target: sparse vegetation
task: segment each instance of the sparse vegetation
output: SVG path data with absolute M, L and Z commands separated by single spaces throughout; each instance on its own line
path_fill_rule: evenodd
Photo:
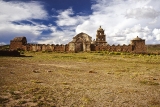
M 141 84 L 150 85 L 158 85 L 160 84 L 152 81 L 140 81 Z
M 25 52 L 24 54 L 26 57 L 0 57 L 0 106 L 44 106 L 55 107 L 66 106 L 70 107 L 75 106 L 89 107 L 122 106 L 150 106 L 148 107 L 156 106 L 156 107 L 160 106 L 160 65 L 160 55 L 150 55 L 136 54 L 116 52 L 110 52 L 104 51 L 102 52 L 78 53 L 69 53 L 31 52 Z M 27 57 L 28 56 L 34 56 L 32 57 Z

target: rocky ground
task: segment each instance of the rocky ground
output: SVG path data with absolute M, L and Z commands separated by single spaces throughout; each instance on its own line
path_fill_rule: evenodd
M 107 53 L 103 52 L 99 53 L 44 53 L 38 52 L 36 53 L 25 53 L 26 57 L 0 57 L 0 106 L 5 107 L 26 107 L 30 106 L 35 107 L 39 106 L 40 107 L 105 107 L 109 106 L 114 107 L 155 107 L 159 107 L 160 105 L 160 56 L 136 55 L 130 55 L 122 54 L 118 55 L 111 53 Z

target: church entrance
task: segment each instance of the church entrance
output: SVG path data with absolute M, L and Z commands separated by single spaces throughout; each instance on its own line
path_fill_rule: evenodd
M 83 51 L 83 43 L 76 43 L 75 48 L 75 52 L 79 52 Z

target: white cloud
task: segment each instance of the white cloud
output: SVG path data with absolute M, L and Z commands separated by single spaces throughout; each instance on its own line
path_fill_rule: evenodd
M 77 33 L 81 31 L 83 31 L 87 33 L 95 39 L 96 31 L 101 24 L 103 29 L 105 29 L 106 37 L 107 42 L 110 44 L 125 44 L 123 43 L 129 44 L 131 39 L 135 38 L 137 36 L 142 37 L 140 38 L 146 39 L 146 43 L 150 44 L 153 43 L 159 43 L 160 45 L 159 36 L 159 32 L 158 34 L 154 34 L 152 33 L 155 27 L 156 28 L 160 29 L 160 25 L 156 22 L 160 21 L 159 15 L 160 9 L 159 4 L 160 6 L 160 1 L 158 0 L 110 0 L 109 2 L 105 0 L 96 0 L 96 4 L 92 5 L 93 14 L 89 15 L 90 18 L 77 26 L 76 31 Z
M 152 33 L 153 33 L 153 34 L 156 38 L 157 41 L 160 41 L 160 29 L 157 29 L 155 28 Z
M 75 34 L 75 32 L 74 31 L 66 30 L 61 31 L 57 30 L 54 31 L 54 32 L 49 35 L 45 36 L 47 37 L 43 37 L 37 42 L 41 44 L 47 44 L 45 43 L 50 44 L 66 44 L 70 42 Z
M 150 18 L 154 19 L 158 17 L 160 14 L 160 12 L 159 12 L 152 8 L 154 7 L 151 6 L 144 6 L 146 7 L 132 9 L 128 9 L 126 13 L 126 17 L 129 18 L 138 18 L 136 19 L 143 18 Z
M 8 2 L 0 1 L 0 19 L 1 23 L 3 21 L 17 21 L 31 19 L 43 19 L 47 18 L 47 14 L 46 11 L 43 10 L 43 6 L 40 3 L 36 2 L 27 2 L 29 3 L 23 2 Z
M 6 43 L 4 42 L 0 42 L 0 46 L 6 45 Z
M 42 5 L 38 2 L 10 2 L 0 1 L 0 34 L 1 32 L 0 39 L 1 40 L 0 42 L 7 40 L 11 40 L 12 39 L 16 36 L 26 36 L 29 40 L 33 40 L 37 38 L 37 36 L 39 36 L 43 30 L 48 29 L 48 26 L 39 24 L 32 21 L 32 19 L 39 19 L 43 20 L 47 19 L 48 15 L 46 11 L 44 10 L 43 5 Z M 12 22 L 22 21 L 26 21 L 26 20 L 31 22 L 33 24 L 26 24 L 22 23 L 16 24 Z M 6 42 L 9 43 L 9 42 L 10 41 Z
M 56 22 L 58 26 L 74 26 L 78 24 L 79 24 L 84 21 L 87 17 L 83 16 L 79 16 L 79 15 L 74 16 L 74 13 L 72 8 L 68 8 L 70 9 L 67 9 L 63 11 L 62 10 L 57 12 L 59 12 L 59 15 L 57 16 L 58 20 Z
M 71 27 L 74 31 L 74 26 L 77 34 L 81 32 L 84 32 L 90 35 L 94 39 L 96 35 L 96 31 L 101 24 L 102 26 L 105 30 L 107 41 L 110 44 L 129 44 L 131 40 L 137 36 L 142 37 L 140 38 L 146 39 L 146 43 L 160 43 L 157 35 L 153 34 L 152 32 L 155 27 L 160 27 L 160 26 L 155 22 L 160 21 L 159 15 L 160 7 L 157 7 L 160 5 L 160 1 L 156 0 L 155 4 L 153 1 L 149 0 L 139 0 L 135 1 L 131 0 L 112 0 L 108 1 L 104 0 L 96 0 L 94 3 L 91 8 L 93 12 L 93 14 L 86 16 L 81 16 L 75 15 L 74 11 L 70 8 L 66 10 L 59 12 L 57 23 L 57 24 L 63 28 L 65 27 L 63 26 Z M 72 30 L 70 31 L 68 29 L 68 32 L 73 32 Z
M 62 11 L 59 11 L 59 15 L 55 17 L 57 17 L 58 18 L 57 23 L 57 25 L 59 25 L 61 30 L 58 30 L 57 27 L 53 26 L 52 24 L 46 25 L 42 24 L 32 21 L 32 19 L 34 19 L 47 20 L 48 16 L 47 12 L 44 10 L 43 5 L 38 2 L 8 2 L 0 1 L 0 30 L 1 34 L 0 36 L 0 40 L 4 41 L 13 39 L 16 36 L 26 36 L 29 42 L 32 43 L 52 44 L 65 44 L 71 41 L 73 36 L 75 35 L 75 26 L 81 22 L 85 19 L 85 15 L 84 17 L 78 16 L 74 17 L 72 16 L 74 13 L 72 9 L 70 8 L 66 10 Z M 43 32 L 48 30 L 51 31 L 50 34 L 42 34 Z M 20 21 L 24 21 L 22 20 L 30 22 L 32 24 L 25 24 Z M 18 24 L 12 23 L 14 22 L 18 22 Z M 0 41 L 2 44 L 3 42 Z
M 26 36 L 30 41 L 34 41 L 39 43 L 52 44 L 52 43 L 59 44 L 65 44 L 71 41 L 73 37 L 80 32 L 84 32 L 90 35 L 95 40 L 96 32 L 100 25 L 105 29 L 106 39 L 109 44 L 129 44 L 131 39 L 135 38 L 137 36 L 141 37 L 142 39 L 146 39 L 146 43 L 149 44 L 156 43 L 160 44 L 160 26 L 158 22 L 160 22 L 160 0 L 92 0 L 94 4 L 92 4 L 91 8 L 93 13 L 87 16 L 82 14 L 80 15 L 75 13 L 73 9 L 69 8 L 65 10 L 58 10 L 52 9 L 53 11 L 58 12 L 58 15 L 53 17 L 58 19 L 54 22 L 59 26 L 53 26 L 52 24 L 46 25 L 37 23 L 31 20 L 34 19 L 47 20 L 48 15 L 44 8 L 42 4 L 38 2 L 8 2 L 0 1 L 0 31 L 1 35 L 0 36 L 0 40 L 6 40 L 3 38 L 12 38 L 16 36 Z M 30 24 L 25 24 L 23 23 L 15 24 L 11 22 L 22 21 L 26 20 L 32 23 Z M 42 34 L 42 32 L 50 29 L 51 33 L 49 34 Z

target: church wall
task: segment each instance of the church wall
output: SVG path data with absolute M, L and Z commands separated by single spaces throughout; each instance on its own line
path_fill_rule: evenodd
M 25 50 L 25 48 L 23 44 L 21 43 L 23 42 L 20 42 L 10 41 L 10 50 L 15 50 L 20 49 Z
M 68 44 L 66 45 L 60 45 L 56 44 L 58 45 L 50 44 L 52 45 L 48 44 L 46 45 L 44 44 L 28 44 L 25 46 L 25 50 L 28 51 L 36 51 L 34 52 L 39 51 L 41 51 L 46 52 L 44 51 L 50 52 L 54 52 L 52 51 L 59 52 L 68 52 L 69 50 L 69 45 Z
M 69 45 L 67 43 L 65 46 L 65 52 L 69 52 Z
M 75 44 L 71 42 L 69 44 L 69 52 L 75 52 Z
M 109 46 L 111 45 L 101 46 L 96 45 L 98 46 L 95 45 L 91 45 L 91 51 L 104 51 L 117 52 L 132 52 L 132 45 L 125 45 L 119 46 L 121 45 L 114 46 L 116 45 Z
M 91 46 L 88 42 L 88 44 L 86 44 L 86 50 L 87 52 L 91 51 Z
M 83 50 L 88 52 L 91 51 L 103 51 L 118 52 L 136 52 L 134 53 L 145 52 L 146 50 L 146 45 L 145 47 L 144 43 L 138 42 L 136 42 L 136 45 L 110 45 L 112 46 L 108 45 L 102 46 L 102 45 L 86 44 L 85 47 L 87 49 Z M 12 49 L 12 47 L 15 47 L 21 48 L 27 51 L 44 51 L 59 52 L 75 52 L 75 47 L 74 43 L 70 43 L 65 45 L 57 45 L 51 44 L 53 45 L 47 44 L 49 45 L 41 44 L 33 44 L 21 45 L 21 43 L 12 43 L 11 41 L 11 45 L 10 49 Z M 18 48 L 15 49 L 16 50 Z
M 142 41 L 136 40 L 132 40 L 131 42 L 133 46 L 133 52 L 138 52 L 136 53 L 142 52 L 146 52 L 147 48 L 146 50 L 145 41 L 146 40 L 140 40 Z
M 102 51 L 119 52 L 136 52 L 134 53 L 144 52 L 146 51 L 145 40 L 142 39 L 138 37 L 132 40 L 130 45 L 108 45 L 105 39 L 106 39 L 106 35 L 104 34 L 104 30 L 100 27 L 97 31 L 96 37 L 96 41 L 92 41 L 92 38 L 87 34 L 82 32 L 78 34 L 74 37 L 73 36 L 73 40 L 66 45 L 62 45 L 56 44 L 58 45 L 50 44 L 27 44 L 27 40 L 26 37 L 17 37 L 10 41 L 10 49 L 12 50 L 16 50 L 19 48 L 28 51 L 39 51 L 46 52 L 44 51 L 51 52 L 81 52 L 98 51 Z

